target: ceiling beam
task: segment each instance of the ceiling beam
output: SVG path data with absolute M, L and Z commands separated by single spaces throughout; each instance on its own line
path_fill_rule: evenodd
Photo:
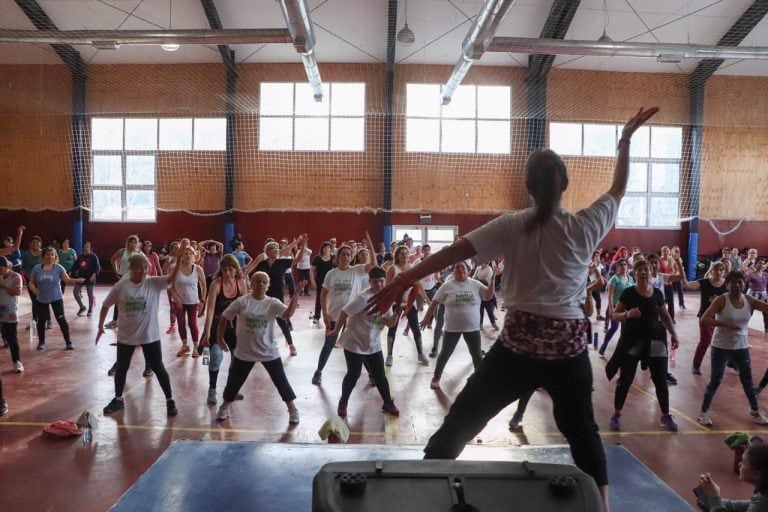
M 564 39 L 580 3 L 580 0 L 555 0 L 551 8 L 548 16 L 541 33 L 540 38 L 547 39 Z M 535 55 L 529 55 L 528 74 L 528 79 L 540 80 L 546 77 L 550 69 L 555 58 L 555 55 L 547 54 L 539 54 Z
M 218 12 L 213 0 L 201 0 L 201 1 L 206 17 L 211 28 L 215 30 L 223 30 L 223 28 Z M 228 44 L 219 44 L 218 48 L 224 64 L 230 70 L 234 71 L 235 67 L 234 52 L 230 48 Z
M 744 39 L 768 13 L 768 0 L 755 0 L 753 4 L 749 7 L 718 42 L 718 46 L 738 46 Z M 706 59 L 699 63 L 690 76 L 690 82 L 705 82 L 723 63 L 725 59 Z
M 14 0 L 19 7 L 38 30 L 42 31 L 59 30 L 39 4 L 34 0 Z M 62 61 L 67 65 L 74 77 L 85 77 L 86 73 L 86 64 L 77 50 L 68 44 L 54 43 L 52 47 Z

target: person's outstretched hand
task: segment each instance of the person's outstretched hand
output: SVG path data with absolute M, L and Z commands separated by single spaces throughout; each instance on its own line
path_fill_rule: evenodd
M 376 312 L 383 316 L 390 306 L 401 298 L 410 285 L 399 279 L 394 279 L 391 283 L 387 285 L 369 299 L 365 310 L 369 314 Z
M 630 139 L 636 130 L 644 124 L 659 111 L 659 107 L 652 107 L 648 109 L 641 107 L 637 114 L 628 121 L 623 128 L 621 138 L 624 139 Z

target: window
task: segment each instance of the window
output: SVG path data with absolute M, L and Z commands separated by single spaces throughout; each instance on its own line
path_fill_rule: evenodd
M 643 126 L 634 133 L 630 149 L 630 168 L 627 192 L 620 205 L 616 226 L 623 227 L 679 228 L 679 216 L 680 164 L 682 152 L 682 128 L 673 126 Z M 623 126 L 605 124 L 553 123 L 549 125 L 550 148 L 564 156 L 615 157 L 617 144 Z
M 159 151 L 222 151 L 226 149 L 226 120 L 217 118 L 170 118 L 166 119 L 148 118 L 93 118 L 91 124 L 92 175 L 91 182 L 92 188 L 91 219 L 95 221 L 154 221 L 156 214 L 155 184 L 156 180 L 156 156 Z
M 441 106 L 441 86 L 437 84 L 406 84 L 406 151 L 411 152 L 473 153 L 484 154 L 509 154 L 511 150 L 510 144 L 511 110 L 511 88 L 507 86 L 484 86 L 464 85 L 457 88 L 449 105 Z
M 365 83 L 323 83 L 324 96 L 322 102 L 315 102 L 309 83 L 261 83 L 260 106 L 259 149 L 263 151 L 364 151 L 365 137 Z

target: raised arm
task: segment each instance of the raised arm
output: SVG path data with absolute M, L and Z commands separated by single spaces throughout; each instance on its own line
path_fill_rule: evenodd
M 675 262 L 678 269 L 681 284 L 685 289 L 695 291 L 700 290 L 701 286 L 699 282 L 695 281 L 691 282 L 687 280 L 687 277 L 683 269 L 683 265 L 681 260 L 679 257 L 675 257 Z
M 636 130 L 660 110 L 656 106 L 649 109 L 641 107 L 637 114 L 628 121 L 623 128 L 621 137 L 618 144 L 618 153 L 614 173 L 613 181 L 608 193 L 619 201 L 625 194 L 628 182 L 629 168 L 630 139 Z
M 368 246 L 369 260 L 365 267 L 365 271 L 368 272 L 377 265 L 376 254 L 369 232 L 366 229 L 365 236 L 365 241 Z
M 367 311 L 371 312 L 377 310 L 382 314 L 415 282 L 429 274 L 443 269 L 457 262 L 470 258 L 476 254 L 476 250 L 466 238 L 461 238 L 450 246 L 434 253 L 417 265 L 399 274 L 393 279 L 381 290 L 370 299 Z

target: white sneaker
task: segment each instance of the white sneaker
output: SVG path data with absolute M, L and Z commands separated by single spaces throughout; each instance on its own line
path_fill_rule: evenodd
M 20 373 L 24 372 L 24 367 L 21 361 L 20 360 L 15 362 L 14 363 L 14 372 L 16 373 Z
M 216 388 L 209 388 L 207 398 L 207 403 L 211 405 L 216 405 L 217 401 L 216 393 L 217 394 Z
M 230 415 L 230 409 L 229 405 L 225 404 L 222 404 L 219 408 L 217 414 L 217 420 L 222 421 L 229 419 Z
M 761 410 L 755 410 L 748 413 L 750 417 L 753 422 L 762 425 L 768 425 L 768 419 Z
M 298 409 L 295 408 L 288 410 L 289 414 L 289 424 L 298 424 L 299 422 L 299 413 Z
M 700 412 L 697 419 L 698 423 L 704 426 L 711 426 L 714 424 L 711 418 L 709 411 L 703 411 L 701 412 Z

